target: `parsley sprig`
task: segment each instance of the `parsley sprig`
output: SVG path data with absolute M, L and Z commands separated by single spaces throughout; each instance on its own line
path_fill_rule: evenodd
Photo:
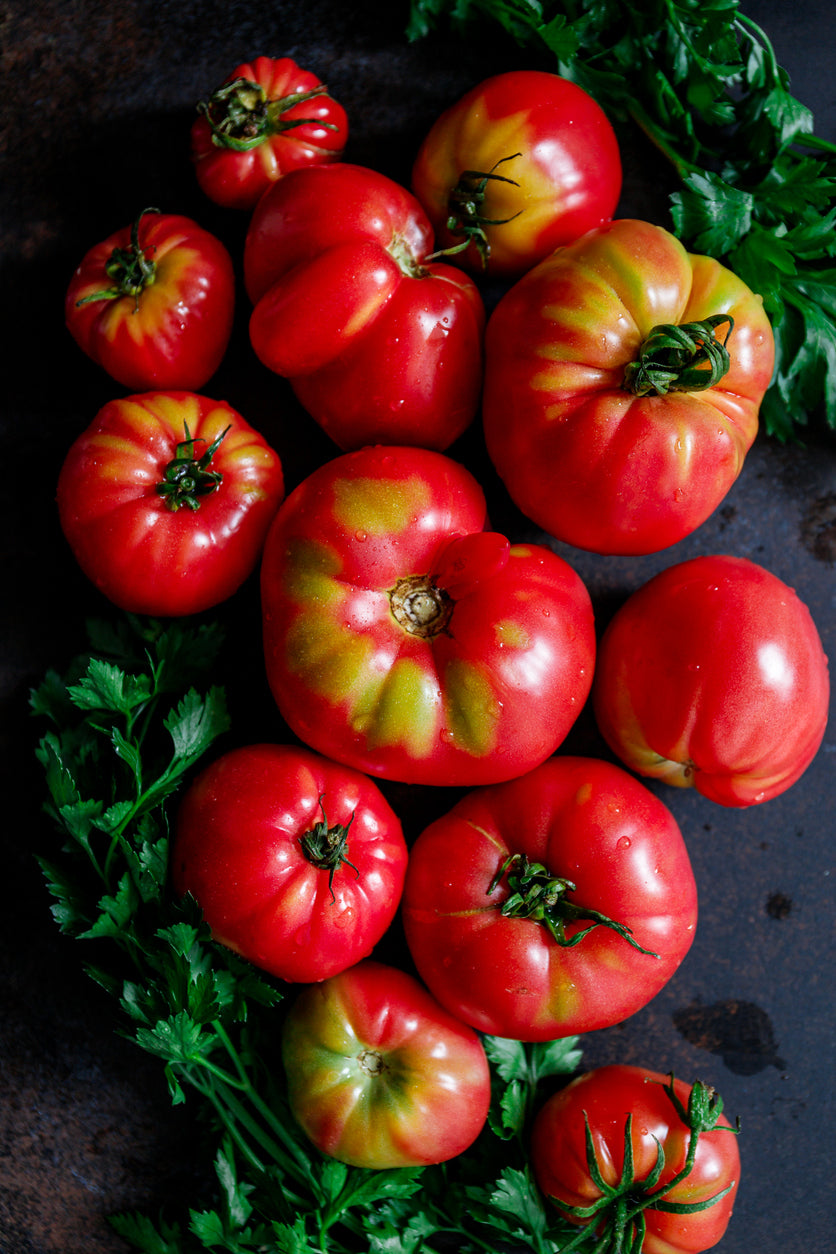
M 454 29 L 463 33 L 477 19 L 498 24 L 520 44 L 553 57 L 556 71 L 578 82 L 598 100 L 615 122 L 637 124 L 669 162 L 679 185 L 670 197 L 673 230 L 690 250 L 720 259 L 762 297 L 775 331 L 777 355 L 774 377 L 761 411 L 766 431 L 783 441 L 793 439 L 819 409 L 828 427 L 836 429 L 836 145 L 815 134 L 813 114 L 790 92 L 789 79 L 764 31 L 740 11 L 739 0 L 644 0 L 641 4 L 614 0 L 412 0 L 407 35 L 413 40 L 426 36 L 446 13 Z
M 303 1136 L 288 1108 L 279 1050 L 283 987 L 213 941 L 195 903 L 176 900 L 169 890 L 169 808 L 189 773 L 230 727 L 223 690 L 211 683 L 224 637 L 218 624 L 177 620 L 165 626 L 130 616 L 117 623 L 90 623 L 90 649 L 61 676 L 52 670 L 31 696 L 32 712 L 49 723 L 36 748 L 47 789 L 46 807 L 61 839 L 41 862 L 60 930 L 96 951 L 86 970 L 116 1000 L 119 1031 L 159 1061 L 173 1104 L 196 1102 L 205 1116 L 207 1161 L 214 1163 L 215 1193 L 212 1206 L 185 1206 L 183 1215 L 158 1219 L 131 1212 L 112 1217 L 113 1227 L 132 1247 L 147 1254 L 194 1254 L 211 1249 L 246 1254 L 280 1251 L 290 1254 L 446 1254 L 471 1254 L 505 1247 L 555 1254 L 571 1229 L 535 1188 L 524 1152 L 524 1137 L 542 1084 L 579 1066 L 577 1037 L 537 1046 L 485 1037 L 494 1085 L 489 1125 L 469 1152 L 439 1167 L 374 1171 L 346 1166 L 319 1153 Z

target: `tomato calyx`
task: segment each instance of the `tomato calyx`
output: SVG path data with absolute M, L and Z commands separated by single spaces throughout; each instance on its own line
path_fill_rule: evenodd
M 389 594 L 391 612 L 400 626 L 410 634 L 421 639 L 430 639 L 438 635 L 446 629 L 453 611 L 454 602 L 446 590 L 436 585 L 429 575 L 414 575 L 400 578 Z
M 657 1153 L 653 1168 L 644 1179 L 636 1181 L 632 1139 L 632 1112 L 626 1116 L 623 1166 L 620 1180 L 614 1185 L 609 1185 L 603 1177 L 587 1115 L 584 1110 L 586 1159 L 589 1176 L 602 1196 L 589 1206 L 571 1206 L 552 1196 L 553 1203 L 570 1218 L 583 1221 L 602 1217 L 597 1230 L 601 1237 L 595 1247 L 596 1254 L 641 1254 L 646 1233 L 645 1211 L 651 1209 L 679 1215 L 693 1214 L 709 1209 L 735 1188 L 736 1180 L 705 1200 L 689 1204 L 665 1200 L 689 1175 L 694 1165 L 700 1136 L 705 1132 L 717 1130 L 736 1135 L 739 1131 L 739 1122 L 735 1127 L 719 1124 L 724 1102 L 714 1089 L 697 1080 L 692 1087 L 686 1109 L 674 1090 L 674 1076 L 671 1072 L 669 1082 L 663 1086 L 683 1123 L 690 1133 L 685 1161 L 680 1171 L 659 1187 L 659 1182 L 665 1166 L 665 1153 L 662 1145 L 656 1137 Z M 586 1241 L 586 1227 L 561 1248 L 562 1254 L 568 1254 Z
M 631 928 L 598 911 L 568 900 L 568 894 L 576 892 L 576 885 L 564 877 L 553 875 L 543 864 L 529 861 L 525 854 L 513 853 L 505 859 L 488 887 L 487 894 L 492 894 L 505 875 L 510 892 L 499 908 L 504 917 L 526 918 L 544 925 L 553 939 L 563 948 L 575 947 L 597 926 L 604 926 L 614 931 L 641 953 L 657 958 L 658 954 L 642 947 L 634 938 Z M 566 924 L 577 921 L 589 921 L 589 925 L 570 936 L 566 935 Z
M 76 307 L 101 300 L 119 299 L 124 296 L 133 296 L 135 313 L 139 306 L 139 298 L 144 289 L 154 283 L 156 278 L 156 264 L 140 246 L 139 237 L 140 224 L 145 215 L 151 213 L 160 214 L 160 209 L 146 208 L 139 212 L 131 227 L 130 242 L 127 248 L 114 248 L 104 268 L 106 274 L 113 282 L 113 286 L 99 290 L 79 299 L 76 303 Z
M 729 314 L 718 314 L 701 321 L 681 324 L 659 324 L 652 329 L 640 348 L 638 358 L 625 367 L 623 387 L 637 396 L 664 395 L 672 391 L 700 391 L 716 386 L 728 371 L 731 363 L 727 343 L 734 326 L 734 319 Z M 716 336 L 716 328 L 728 323 L 728 328 L 722 341 Z
M 521 210 L 507 218 L 493 219 L 483 216 L 482 209 L 489 181 L 499 181 L 514 186 L 519 185 L 516 181 L 496 173 L 497 167 L 507 161 L 513 160 L 522 154 L 518 152 L 499 159 L 489 171 L 463 170 L 448 197 L 446 228 L 453 236 L 464 236 L 461 242 L 431 254 L 427 260 L 454 255 L 464 251 L 473 243 L 479 254 L 483 268 L 487 267 L 490 255 L 490 245 L 484 227 L 504 225 L 518 217 Z
M 185 505 L 194 512 L 200 507 L 200 497 L 208 496 L 220 487 L 223 477 L 221 472 L 208 469 L 211 460 L 230 428 L 226 427 L 200 457 L 196 457 L 196 443 L 206 443 L 200 437 L 192 438 L 187 423 L 184 423 L 185 439 L 177 444 L 174 457 L 165 467 L 163 480 L 155 486 L 156 493 L 163 497 L 168 508 L 174 512 Z
M 334 124 L 309 117 L 289 119 L 283 115 L 297 105 L 327 93 L 327 87 L 323 83 L 308 91 L 292 93 L 283 97 L 269 100 L 262 85 L 243 76 L 221 85 L 206 101 L 198 102 L 197 111 L 204 116 L 210 128 L 213 146 L 240 151 L 247 151 L 257 147 L 270 137 L 296 127 L 314 123 L 331 130 L 338 130 Z
M 323 797 L 319 796 L 319 802 L 322 818 L 316 822 L 313 828 L 303 834 L 299 839 L 305 857 L 315 867 L 329 872 L 328 885 L 332 901 L 334 901 L 333 880 L 337 869 L 344 863 L 353 869 L 359 880 L 359 871 L 347 856 L 348 837 L 350 828 L 355 816 L 353 812 L 347 824 L 334 824 L 329 826 L 323 803 Z

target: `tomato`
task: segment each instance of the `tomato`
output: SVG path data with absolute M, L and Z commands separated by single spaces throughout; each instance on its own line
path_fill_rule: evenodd
M 695 530 L 718 506 L 738 476 L 757 430 L 759 405 L 772 376 L 774 338 L 760 298 L 714 259 L 688 254 L 674 236 L 660 227 L 635 220 L 619 220 L 552 254 L 507 292 L 494 310 L 487 327 L 484 429 L 489 453 L 515 504 L 544 531 L 576 547 L 605 554 L 643 554 L 662 550 Z
M 635 772 L 678 786 L 691 786 L 721 805 L 742 807 L 768 800 L 787 790 L 810 764 L 823 738 L 828 715 L 829 689 L 828 662 L 809 610 L 790 587 L 761 566 L 738 556 L 709 554 L 668 567 L 633 593 L 617 612 L 603 635 L 595 683 L 594 708 L 599 728 L 615 753 Z
M 254 303 L 249 332 L 256 354 L 267 367 L 289 380 L 303 406 L 343 451 L 372 443 L 391 443 L 445 449 L 467 428 L 476 413 L 481 389 L 484 306 L 474 283 L 455 267 L 426 260 L 433 247 L 433 232 L 420 205 L 408 191 L 379 173 L 347 163 L 298 170 L 273 186 L 257 205 L 245 243 L 244 265 L 247 290 Z
M 554 757 L 519 779 L 471 791 L 421 833 L 411 850 L 402 910 L 407 943 L 420 976 L 443 1006 L 477 1030 L 512 1039 L 543 1041 L 617 1024 L 649 1002 L 675 972 L 692 944 L 697 920 L 696 888 L 688 854 L 676 821 L 660 800 L 619 766 L 586 757 Z
M 298 995 L 285 1020 L 282 1045 L 291 1109 L 307 1136 L 322 1152 L 352 1165 L 380 1169 L 432 1164 L 448 1160 L 468 1149 L 485 1125 L 490 1099 L 490 1072 L 480 1037 L 444 1011 L 413 977 L 393 967 L 366 960 L 327 981 L 309 986 Z
M 232 750 L 207 767 L 190 786 L 180 806 L 172 858 L 173 887 L 180 897 L 189 892 L 197 901 L 215 939 L 279 978 L 292 983 L 325 980 L 370 954 L 394 918 L 400 899 L 408 856 L 400 822 L 375 783 L 362 774 L 297 746 L 256 744 Z
M 227 208 L 250 210 L 269 186 L 293 169 L 339 159 L 348 139 L 348 122 L 344 108 L 328 94 L 327 89 L 313 73 L 300 67 L 289 57 L 274 59 L 262 56 L 238 66 L 205 102 L 198 104 L 199 115 L 190 129 L 191 154 L 200 188 L 215 202 Z
M 643 1254 L 694 1254 L 714 1247 L 724 1234 L 732 1214 L 740 1177 L 740 1158 L 736 1132 L 722 1112 L 722 1101 L 709 1087 L 698 1081 L 693 1085 L 635 1066 L 609 1065 L 584 1074 L 547 1100 L 534 1121 L 530 1150 L 535 1176 L 541 1189 L 571 1222 L 594 1226 L 602 1241 L 595 1249 L 641 1250 Z M 631 1146 L 632 1162 L 625 1163 L 625 1145 Z
M 432 222 L 440 249 L 461 249 L 455 256 L 465 267 L 499 276 L 519 276 L 554 250 L 610 220 L 618 204 L 622 181 L 621 159 L 615 133 L 603 110 L 582 88 L 556 74 L 535 70 L 517 70 L 496 75 L 478 84 L 439 117 L 420 146 L 412 172 L 412 187 Z
M 129 612 L 161 616 L 195 614 L 228 598 L 244 582 L 258 560 L 268 526 L 284 493 L 280 457 L 229 404 L 186 392 L 150 392 L 109 401 L 69 449 L 58 478 L 57 499 L 60 522 L 66 538 L 83 571 L 107 598 Z
M 218 369 L 232 333 L 236 281 L 230 254 L 218 239 L 189 218 L 145 209 L 131 225 L 117 232 L 89 250 L 72 277 L 65 299 L 65 323 L 79 347 L 114 379 L 131 389 L 175 389 L 200 390 Z
M 528 770 L 553 752 L 572 726 L 588 695 L 594 661 L 594 624 L 588 591 L 570 566 L 544 546 L 510 545 L 502 535 L 484 531 L 486 498 L 467 469 L 442 454 L 423 449 L 377 446 L 345 454 L 322 465 L 297 487 L 277 513 L 266 542 L 261 568 L 266 673 L 281 713 L 297 736 L 319 752 L 376 775 L 413 783 L 460 784 L 493 782 Z

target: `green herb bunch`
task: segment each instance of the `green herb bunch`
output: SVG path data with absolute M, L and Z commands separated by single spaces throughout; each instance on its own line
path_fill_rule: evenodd
M 213 941 L 194 902 L 175 900 L 168 886 L 170 807 L 198 761 L 230 730 L 224 691 L 210 683 L 224 639 L 219 623 L 176 620 L 165 626 L 128 616 L 116 623 L 89 623 L 90 649 L 61 676 L 51 671 L 31 696 L 32 711 L 50 724 L 37 747 L 48 791 L 47 809 L 61 836 L 54 849 L 40 858 L 58 923 L 65 934 L 93 944 L 87 971 L 118 1002 L 119 1030 L 159 1061 L 173 1104 L 197 1103 L 207 1130 L 206 1159 L 215 1161 L 214 1205 L 155 1220 L 141 1213 L 113 1216 L 112 1226 L 133 1248 L 151 1254 L 188 1254 L 209 1249 L 246 1254 L 342 1254 L 362 1250 L 374 1254 L 435 1254 L 515 1248 L 553 1254 L 574 1230 L 546 1205 L 530 1174 L 524 1148 L 527 1129 L 543 1081 L 575 1070 L 581 1060 L 576 1037 L 535 1045 L 484 1037 L 492 1071 L 493 1097 L 488 1126 L 469 1152 L 438 1167 L 376 1171 L 345 1166 L 311 1147 L 288 1110 L 278 1045 L 286 989 Z
M 498 24 L 522 46 L 553 57 L 556 72 L 577 82 L 600 103 L 616 124 L 635 123 L 670 163 L 680 186 L 671 195 L 672 229 L 690 250 L 720 259 L 763 298 L 776 338 L 776 369 L 761 411 L 766 432 L 784 441 L 797 438 L 809 415 L 821 411 L 828 427 L 836 429 L 836 144 L 815 135 L 812 112 L 791 94 L 788 77 L 764 32 L 739 9 L 739 0 L 500 0 L 411 0 L 408 36 L 413 40 L 427 36 L 445 14 L 460 34 L 479 21 Z

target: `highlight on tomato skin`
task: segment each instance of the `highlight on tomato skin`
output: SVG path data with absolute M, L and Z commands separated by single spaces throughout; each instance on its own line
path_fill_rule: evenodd
M 421 832 L 411 847 L 401 912 L 407 944 L 418 973 L 432 993 L 449 1011 L 479 1031 L 514 1040 L 541 1041 L 612 1027 L 647 1005 L 677 971 L 694 941 L 698 912 L 696 884 L 686 845 L 674 816 L 649 789 L 620 766 L 598 759 L 557 755 L 517 779 L 472 790 Z
M 203 769 L 185 793 L 177 812 L 171 862 L 172 884 L 177 897 L 193 896 L 214 938 L 260 968 L 289 983 L 315 982 L 331 977 L 369 955 L 392 922 L 400 901 L 408 853 L 400 821 L 372 779 L 299 746 L 258 743 L 230 750 Z
M 547 1100 L 535 1117 L 529 1147 L 534 1175 L 541 1191 L 569 1222 L 594 1228 L 604 1248 L 636 1249 L 645 1254 L 696 1254 L 714 1247 L 725 1234 L 733 1213 L 741 1172 L 738 1130 L 723 1112 L 723 1100 L 712 1087 L 698 1080 L 691 1086 L 675 1077 L 634 1065 L 612 1064 L 581 1074 Z M 628 1161 L 624 1148 L 629 1144 L 632 1156 Z
M 610 220 L 616 209 L 622 186 L 622 163 L 616 135 L 604 111 L 588 93 L 566 78 L 541 70 L 515 70 L 493 76 L 476 85 L 440 115 L 421 144 L 412 169 L 412 187 L 434 226 L 437 250 L 472 273 L 517 278 L 551 252 Z
M 82 571 L 105 597 L 125 611 L 159 617 L 178 617 L 207 610 L 232 596 L 256 568 L 267 531 L 285 491 L 281 459 L 264 437 L 227 403 L 186 391 L 156 391 L 122 397 L 106 403 L 69 448 L 57 479 L 56 498 L 61 529 Z
M 715 554 L 693 558 L 666 568 L 631 594 L 609 622 L 600 643 L 593 693 L 593 708 L 598 727 L 610 747 L 632 771 L 680 787 L 691 787 L 720 805 L 739 808 L 764 803 L 788 790 L 801 776 L 819 751 L 828 720 L 830 685 L 828 660 L 812 615 L 793 589 L 764 567 L 737 555 Z
M 348 1164 L 378 1170 L 443 1163 L 469 1149 L 485 1126 L 490 1102 L 490 1071 L 480 1036 L 444 1010 L 414 977 L 394 967 L 368 959 L 325 981 L 302 989 L 286 1016 L 282 1037 L 282 1052 L 291 1110 L 308 1138 L 324 1153 Z
M 136 391 L 177 389 L 199 392 L 219 369 L 231 337 L 235 305 L 235 275 L 232 259 L 224 243 L 189 217 L 144 208 L 131 223 L 89 249 L 73 274 L 66 293 L 64 309 L 66 327 L 84 353 L 118 382 Z

